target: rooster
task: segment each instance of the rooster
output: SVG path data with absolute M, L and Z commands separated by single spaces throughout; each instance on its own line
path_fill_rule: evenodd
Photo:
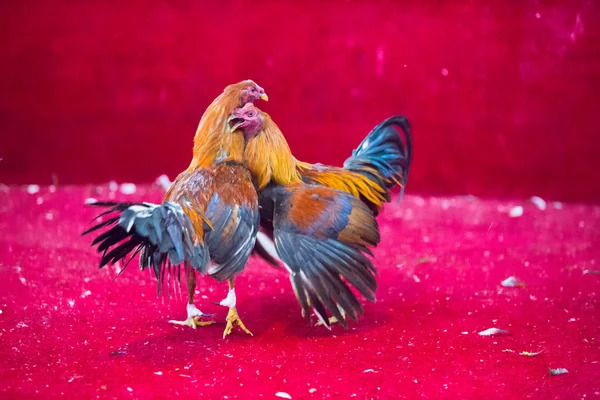
M 170 322 L 195 328 L 214 323 L 200 318 L 211 316 L 201 312 L 194 304 L 196 272 L 206 273 L 220 282 L 228 281 L 229 291 L 227 296 L 220 304 L 229 308 L 223 338 L 237 325 L 247 333 L 251 334 L 237 314 L 234 278 L 241 273 L 254 247 L 259 225 L 259 214 L 257 193 L 250 173 L 244 165 L 243 156 L 247 141 L 260 131 L 248 114 L 244 120 L 230 116 L 234 108 L 259 99 L 268 100 L 264 90 L 252 81 L 245 81 L 230 86 L 208 107 L 201 120 L 195 136 L 194 156 L 189 168 L 177 177 L 164 196 L 161 204 L 100 202 L 91 205 L 109 208 L 98 217 L 109 215 L 108 219 L 99 223 L 82 234 L 88 234 L 103 228 L 110 228 L 95 238 L 92 244 L 102 253 L 100 267 L 123 260 L 132 253 L 125 266 L 139 253 L 141 269 L 152 268 L 159 282 L 159 294 L 167 272 L 169 285 L 172 266 L 177 264 L 178 280 L 180 275 L 180 264 L 184 264 L 187 280 L 188 299 L 187 320 Z
M 376 269 L 366 255 L 373 255 L 369 249 L 378 245 L 380 238 L 376 217 L 385 202 L 391 199 L 390 191 L 398 184 L 405 187 L 411 162 L 412 146 L 409 122 L 403 117 L 390 117 L 372 130 L 341 168 L 301 163 L 291 156 L 282 133 L 271 118 L 251 103 L 232 112 L 237 118 L 247 119 L 251 112 L 253 124 L 260 126 L 261 132 L 247 143 L 244 158 L 257 183 L 261 216 L 261 226 L 266 233 L 260 236 L 254 252 L 275 266 L 280 259 L 290 274 L 292 285 L 305 317 L 309 317 L 311 306 L 321 323 L 328 327 L 336 321 L 347 328 L 346 315 L 355 320 L 362 312 L 362 307 L 345 281 L 351 284 L 368 300 L 375 301 Z M 394 126 L 399 126 L 405 137 L 405 145 Z M 278 174 L 278 169 L 284 166 L 284 174 Z M 327 309 L 333 315 L 327 319 Z M 282 181 L 281 176 L 292 178 Z

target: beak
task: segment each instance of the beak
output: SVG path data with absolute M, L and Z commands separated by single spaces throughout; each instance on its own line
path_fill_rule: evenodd
M 230 127 L 230 131 L 233 132 L 239 128 L 244 122 L 244 120 L 234 115 L 231 115 L 228 119 L 228 121 L 227 121 Z
M 260 99 L 266 101 L 264 102 L 268 102 L 268 97 L 266 93 L 263 93 L 260 97 Z

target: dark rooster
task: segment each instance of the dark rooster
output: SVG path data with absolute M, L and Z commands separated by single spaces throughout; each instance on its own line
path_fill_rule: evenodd
M 233 112 L 241 118 L 251 110 L 255 110 L 262 130 L 256 137 L 248 142 L 245 153 L 245 160 L 258 183 L 261 214 L 261 227 L 265 233 L 260 236 L 254 252 L 274 265 L 278 265 L 277 258 L 282 261 L 289 272 L 296 296 L 306 317 L 311 306 L 321 322 L 328 326 L 336 320 L 346 327 L 345 315 L 355 320 L 362 312 L 362 307 L 346 283 L 352 285 L 369 300 L 375 301 L 376 270 L 367 256 L 372 255 L 369 248 L 376 247 L 380 239 L 376 217 L 384 202 L 391 200 L 390 192 L 397 185 L 405 186 L 411 162 L 412 146 L 408 121 L 403 117 L 393 117 L 384 121 L 372 130 L 341 168 L 301 163 L 281 149 L 289 149 L 280 130 L 269 116 L 250 103 Z M 281 165 L 298 173 L 292 179 L 280 180 L 275 173 Z M 406 145 L 397 130 L 396 125 L 405 136 Z M 327 309 L 332 315 L 331 320 L 327 318 Z
M 259 225 L 258 197 L 250 173 L 244 165 L 243 156 L 246 142 L 260 131 L 254 110 L 249 110 L 240 118 L 225 118 L 226 130 L 219 135 L 218 155 L 211 164 L 206 166 L 194 164 L 178 176 L 165 195 L 161 204 L 139 203 L 97 203 L 92 205 L 109 209 L 99 216 L 110 216 L 106 220 L 96 225 L 83 234 L 87 234 L 102 228 L 110 228 L 93 240 L 102 256 L 99 267 L 122 260 L 130 254 L 129 261 L 139 253 L 141 269 L 152 268 L 159 282 L 159 290 L 163 286 L 165 273 L 170 274 L 172 265 L 185 264 L 188 294 L 187 320 L 170 322 L 193 327 L 207 325 L 215 321 L 200 321 L 200 317 L 208 316 L 194 306 L 194 293 L 196 285 L 196 271 L 211 276 L 220 282 L 228 280 L 229 294 L 220 304 L 229 307 L 224 337 L 237 325 L 250 334 L 237 313 L 234 280 L 243 270 L 254 247 Z

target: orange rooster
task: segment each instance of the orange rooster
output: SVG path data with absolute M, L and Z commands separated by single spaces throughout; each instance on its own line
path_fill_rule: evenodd
M 331 322 L 339 321 L 346 328 L 346 315 L 355 320 L 363 308 L 345 282 L 349 283 L 369 300 L 374 301 L 377 284 L 375 279 L 376 269 L 365 255 L 372 255 L 368 247 L 376 247 L 380 240 L 376 216 L 385 201 L 390 201 L 390 191 L 398 184 L 405 186 L 411 162 L 412 147 L 409 122 L 403 117 L 388 118 L 372 130 L 341 168 L 298 162 L 292 155 L 280 130 L 271 118 L 251 103 L 232 112 L 234 116 L 244 119 L 250 111 L 255 111 L 260 120 L 261 132 L 248 142 L 244 155 L 246 164 L 258 183 L 261 225 L 268 235 L 258 236 L 255 252 L 275 266 L 280 258 L 290 273 L 294 290 L 305 316 L 309 318 L 309 308 L 312 307 L 321 323 L 329 327 Z M 400 127 L 405 137 L 406 146 L 395 127 Z M 327 319 L 326 308 L 333 315 Z M 274 237 L 274 245 L 269 239 Z
M 196 272 L 207 273 L 220 282 L 227 280 L 229 285 L 229 294 L 220 304 L 229 307 L 224 337 L 237 325 L 250 334 L 237 313 L 234 279 L 243 269 L 254 247 L 259 221 L 257 194 L 250 174 L 242 161 L 247 140 L 258 133 L 258 125 L 252 125 L 252 116 L 257 113 L 251 109 L 244 115 L 247 120 L 231 119 L 231 112 L 245 103 L 268 98 L 261 87 L 248 80 L 227 87 L 224 91 L 208 108 L 201 120 L 195 136 L 194 156 L 190 167 L 178 176 L 164 196 L 162 204 L 100 202 L 92 205 L 110 208 L 99 216 L 110 214 L 109 219 L 96 225 L 83 234 L 88 234 L 101 228 L 111 227 L 92 242 L 102 254 L 100 267 L 123 259 L 132 252 L 130 260 L 139 253 L 141 269 L 152 267 L 159 282 L 159 292 L 164 283 L 165 271 L 170 275 L 172 265 L 185 264 L 188 295 L 187 317 L 186 321 L 169 321 L 174 323 L 194 327 L 210 324 L 215 321 L 201 321 L 199 317 L 207 317 L 194 304 L 194 295 L 196 284 Z

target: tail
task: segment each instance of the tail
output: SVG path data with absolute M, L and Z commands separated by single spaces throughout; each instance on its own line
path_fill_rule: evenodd
M 402 196 L 407 182 L 412 159 L 412 147 L 411 126 L 408 120 L 402 116 L 393 116 L 383 121 L 372 130 L 344 163 L 344 168 L 348 170 L 362 174 L 386 190 L 386 200 L 390 201 L 390 191 L 397 185 L 401 186 L 399 200 Z
M 101 268 L 108 264 L 113 264 L 120 260 L 124 262 L 123 270 L 136 255 L 140 254 L 139 266 L 143 270 L 151 266 L 159 283 L 159 295 L 164 282 L 165 270 L 169 273 L 168 282 L 170 282 L 171 266 L 180 264 L 184 262 L 204 274 L 209 260 L 208 251 L 201 240 L 197 240 L 195 230 L 191 220 L 179 204 L 168 202 L 161 204 L 137 203 L 97 202 L 90 206 L 109 208 L 94 219 L 106 216 L 110 217 L 84 232 L 82 236 L 106 227 L 111 227 L 95 238 L 92 243 L 102 255 L 99 267 Z M 132 253 L 129 259 L 125 262 L 125 258 Z

